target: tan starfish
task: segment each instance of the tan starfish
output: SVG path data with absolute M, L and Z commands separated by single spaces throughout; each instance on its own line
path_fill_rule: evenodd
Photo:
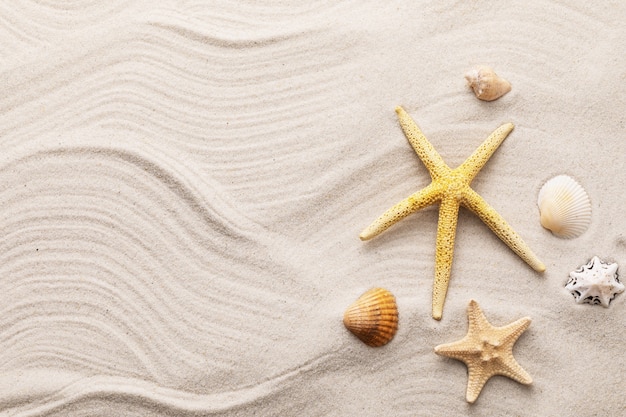
M 512 353 L 513 346 L 521 334 L 529 327 L 531 319 L 527 317 L 518 320 L 504 327 L 494 327 L 487 320 L 476 301 L 471 300 L 468 309 L 468 315 L 469 327 L 467 335 L 462 339 L 456 342 L 437 346 L 434 351 L 439 355 L 456 359 L 466 363 L 468 370 L 468 382 L 466 394 L 466 400 L 472 404 L 477 398 L 486 382 L 494 375 L 502 375 L 524 384 L 532 384 L 532 378 L 515 360 Z
M 402 107 L 396 107 L 400 124 L 408 140 L 430 173 L 432 180 L 431 184 L 408 197 L 386 211 L 360 234 L 361 240 L 368 240 L 376 236 L 406 216 L 438 201 L 440 202 L 435 261 L 435 280 L 433 286 L 432 314 L 435 319 L 441 319 L 450 277 L 459 206 L 462 205 L 472 211 L 505 243 L 518 255 L 535 270 L 541 272 L 545 270 L 545 266 L 504 219 L 470 187 L 470 183 L 514 127 L 511 123 L 504 124 L 494 131 L 474 152 L 470 157 L 457 168 L 451 169 L 443 160 L 415 123 Z

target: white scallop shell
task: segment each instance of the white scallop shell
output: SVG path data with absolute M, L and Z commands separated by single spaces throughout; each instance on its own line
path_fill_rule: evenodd
M 587 228 L 591 219 L 591 204 L 588 196 L 584 189 L 572 178 L 566 175 L 559 175 L 547 181 L 541 189 L 538 196 L 538 204 L 540 212 L 540 220 L 543 227 L 550 230 L 554 235 L 564 238 L 572 238 L 581 235 Z

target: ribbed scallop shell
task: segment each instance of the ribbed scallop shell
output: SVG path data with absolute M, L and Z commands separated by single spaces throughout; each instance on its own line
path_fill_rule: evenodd
M 486 101 L 491 101 L 496 100 L 511 90 L 511 84 L 506 80 L 498 76 L 493 69 L 487 66 L 477 66 L 465 74 L 465 77 L 468 82 L 468 84 L 473 90 L 477 98 Z
M 540 220 L 543 227 L 550 230 L 554 235 L 564 238 L 571 238 L 579 236 L 587 229 L 591 219 L 591 204 L 588 196 L 584 189 L 572 178 L 566 175 L 559 175 L 547 181 L 541 189 L 538 196 L 538 204 L 540 212 Z
M 378 347 L 387 344 L 394 336 L 398 327 L 398 313 L 396 301 L 392 293 L 385 289 L 381 288 L 373 288 L 366 292 L 358 299 L 345 311 L 343 320 L 345 327 L 366 344 L 373 347 Z

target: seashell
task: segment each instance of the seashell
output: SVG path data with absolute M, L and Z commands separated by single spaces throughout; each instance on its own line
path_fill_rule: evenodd
M 572 238 L 581 235 L 587 228 L 591 219 L 591 204 L 588 196 L 584 189 L 572 178 L 566 175 L 559 175 L 547 181 L 541 189 L 538 196 L 538 204 L 540 212 L 540 222 L 543 227 L 550 230 L 554 235 L 564 238 Z
M 497 99 L 509 92 L 511 89 L 511 84 L 507 81 L 496 74 L 493 69 L 487 66 L 476 66 L 465 74 L 465 77 L 468 82 L 468 84 L 473 90 L 477 98 L 486 101 L 492 101 Z
M 382 346 L 388 343 L 394 336 L 398 327 L 398 311 L 394 295 L 386 289 L 380 288 L 374 288 L 367 291 L 360 297 L 345 311 L 343 321 L 345 327 L 367 345 L 374 347 Z
M 587 303 L 594 305 L 598 303 L 608 309 L 611 300 L 618 294 L 624 291 L 625 287 L 619 280 L 617 272 L 618 267 L 617 263 L 608 264 L 603 262 L 595 255 L 587 264 L 570 273 L 570 277 L 565 287 L 568 290 L 572 293 L 578 304 Z

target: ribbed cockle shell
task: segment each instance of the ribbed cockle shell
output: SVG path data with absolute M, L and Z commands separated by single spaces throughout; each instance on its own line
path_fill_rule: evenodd
M 397 306 L 394 295 L 386 289 L 380 288 L 373 288 L 366 292 L 358 299 L 345 311 L 343 320 L 345 327 L 366 344 L 373 347 L 378 347 L 387 344 L 394 336 L 398 327 L 398 313 Z
M 489 66 L 476 66 L 465 74 L 465 77 L 469 85 L 473 90 L 477 98 L 486 101 L 492 101 L 499 98 L 511 90 L 511 84 L 506 80 L 500 77 Z
M 539 192 L 538 199 L 538 204 L 540 212 L 540 222 L 543 227 L 550 230 L 554 235 L 564 238 L 571 238 L 576 237 L 583 233 L 588 227 L 591 220 L 591 203 L 587 194 L 580 184 L 579 184 L 572 178 L 566 175 L 559 175 L 546 182 Z

